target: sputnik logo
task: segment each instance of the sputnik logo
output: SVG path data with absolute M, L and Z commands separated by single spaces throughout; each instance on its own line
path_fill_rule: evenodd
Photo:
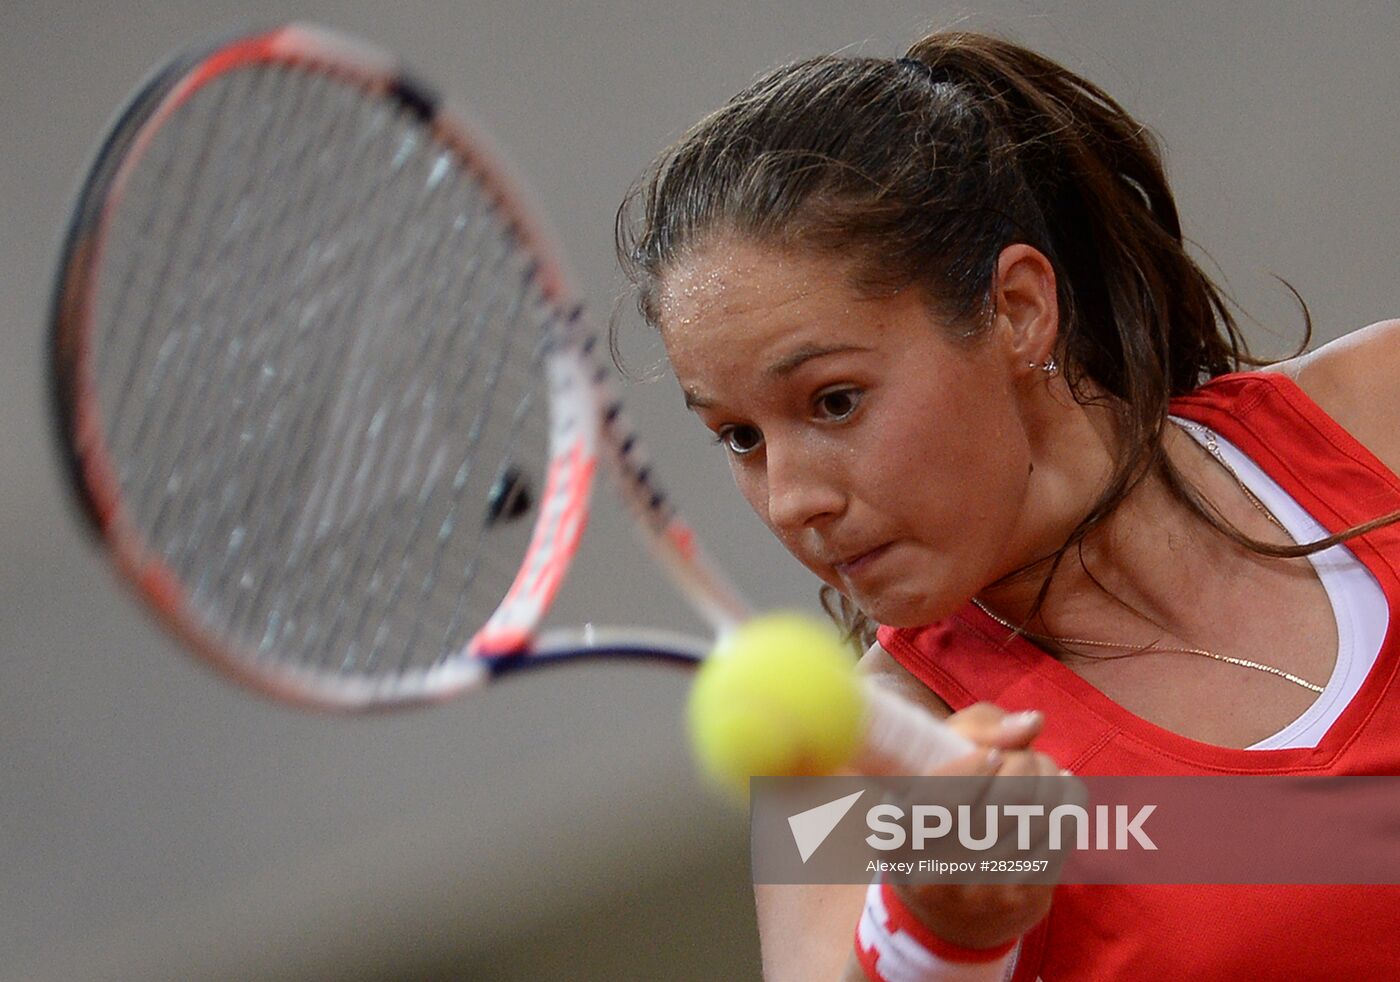
M 865 792 L 861 790 L 788 817 L 788 822 L 802 862 L 806 863 L 812 854 L 816 851 Z

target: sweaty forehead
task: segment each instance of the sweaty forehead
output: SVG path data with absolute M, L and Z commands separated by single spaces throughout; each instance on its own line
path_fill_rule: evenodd
M 729 318 L 758 311 L 776 313 L 842 284 L 844 278 L 837 264 L 814 257 L 768 249 L 742 242 L 724 242 L 683 258 L 663 278 L 656 302 L 660 328 L 665 335 L 685 331 L 713 318 Z

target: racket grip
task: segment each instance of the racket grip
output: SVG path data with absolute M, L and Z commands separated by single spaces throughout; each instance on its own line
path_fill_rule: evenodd
M 860 773 L 874 775 L 925 775 L 941 766 L 976 751 L 977 746 L 925 709 L 900 696 L 886 685 L 867 679 L 862 682 L 866 699 L 866 733 L 851 767 Z

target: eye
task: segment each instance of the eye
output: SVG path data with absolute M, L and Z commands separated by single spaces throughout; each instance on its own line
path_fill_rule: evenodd
M 730 453 L 740 456 L 747 455 L 758 449 L 762 444 L 763 440 L 761 432 L 755 427 L 747 425 L 723 426 L 717 433 L 716 442 L 724 446 Z
M 863 395 L 862 390 L 851 388 L 843 388 L 824 392 L 818 395 L 814 402 L 815 414 L 822 421 L 840 422 L 849 418 L 859 406 Z

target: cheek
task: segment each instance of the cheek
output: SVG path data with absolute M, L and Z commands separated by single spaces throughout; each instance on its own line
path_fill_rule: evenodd
M 1026 437 L 1004 394 L 989 387 L 981 390 L 962 388 L 960 398 L 927 398 L 900 415 L 873 438 L 878 446 L 879 474 L 871 474 L 908 514 L 923 515 L 945 528 L 962 528 L 966 533 L 986 522 L 1008 523 L 1024 495 L 1029 452 Z
M 731 456 L 729 460 L 730 471 L 738 491 L 754 512 L 766 526 L 771 527 L 768 517 L 766 484 L 759 469 L 755 466 L 745 464 L 742 460 Z

